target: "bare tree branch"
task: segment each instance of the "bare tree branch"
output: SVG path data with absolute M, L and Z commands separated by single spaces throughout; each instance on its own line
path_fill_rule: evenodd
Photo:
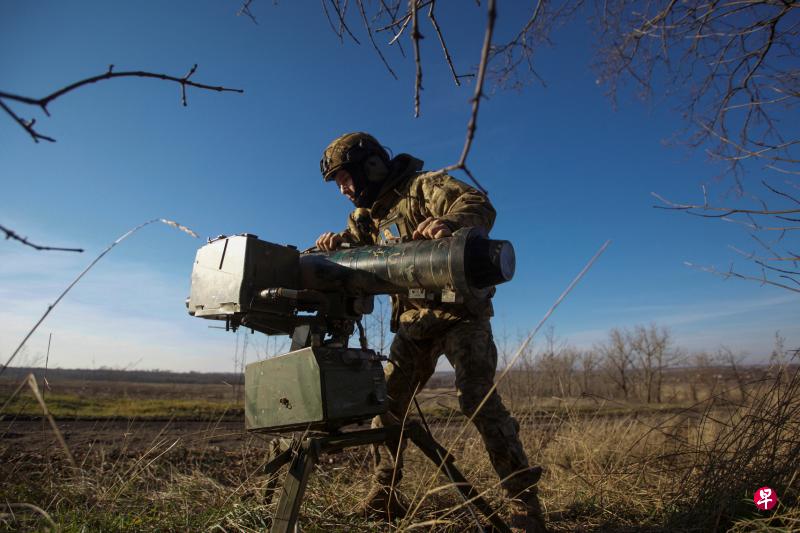
M 397 10 L 395 10 L 394 16 L 390 23 L 384 26 L 377 29 L 376 32 L 386 31 L 398 26 L 403 26 L 407 25 L 410 20 L 412 16 L 410 8 L 409 11 L 404 14 L 403 17 L 399 18 L 396 16 Z M 429 5 L 432 0 L 427 0 L 423 2 L 418 2 L 417 8 L 421 9 Z
M 399 79 L 395 73 L 387 61 L 380 49 L 375 42 L 370 24 L 365 10 L 363 4 L 363 0 L 357 0 L 358 7 L 365 25 L 369 38 L 376 52 L 387 69 L 394 79 Z
M 0 97 L 0 107 L 8 114 L 24 129 L 31 135 L 34 141 L 38 143 L 39 139 L 45 140 L 49 142 L 56 142 L 52 137 L 46 136 L 35 131 L 33 127 L 35 124 L 35 119 L 31 119 L 29 122 L 22 119 L 17 115 L 7 106 L 3 102 Z
M 743 161 L 753 159 L 789 163 L 796 168 L 800 161 L 800 147 L 795 132 L 780 120 L 800 106 L 800 72 L 797 68 L 800 50 L 797 44 L 800 28 L 796 18 L 798 2 L 763 0 L 729 0 L 710 2 L 695 0 L 610 0 L 604 3 L 601 16 L 596 17 L 600 27 L 600 53 L 598 63 L 600 82 L 606 84 L 612 99 L 626 80 L 633 80 L 644 98 L 653 94 L 652 82 L 666 80 L 666 85 L 686 98 L 681 105 L 688 125 L 698 127 L 688 138 L 691 146 L 707 145 L 710 155 L 728 162 L 738 183 Z M 787 139 L 783 136 L 787 133 L 796 137 Z
M 321 0 L 322 7 L 325 15 L 331 27 L 332 31 L 336 34 L 339 39 L 340 43 L 343 43 L 343 35 L 339 32 L 334 23 L 331 17 L 327 7 L 326 0 Z
M 48 107 L 53 101 L 70 92 L 84 86 L 113 78 L 136 77 L 155 79 L 174 82 L 179 84 L 181 88 L 181 101 L 183 106 L 187 106 L 186 91 L 187 86 L 219 92 L 230 92 L 243 93 L 243 90 L 209 85 L 195 82 L 189 79 L 196 73 L 197 66 L 195 63 L 185 76 L 179 78 L 174 76 L 143 71 L 135 71 L 113 72 L 114 65 L 110 65 L 107 71 L 103 74 L 91 77 L 75 82 L 41 98 L 28 97 L 0 91 L 0 107 L 25 129 L 35 142 L 39 142 L 40 139 L 55 142 L 55 140 L 39 133 L 34 128 L 35 121 L 26 122 L 20 118 L 7 106 L 3 100 L 13 101 L 40 108 L 45 115 L 50 116 Z
M 376 19 L 380 17 L 383 11 L 385 11 L 387 15 L 391 20 L 395 20 L 399 11 L 401 4 L 399 1 L 396 1 L 393 8 L 386 4 L 386 0 L 380 0 L 381 5 L 381 9 L 376 16 Z M 396 32 L 392 26 L 391 30 L 394 36 L 391 42 L 397 42 L 401 55 L 406 58 L 405 53 L 401 43 L 398 41 L 396 41 L 400 35 Z
M 468 122 L 465 142 L 458 162 L 441 170 L 462 170 L 478 189 L 486 193 L 485 188 L 478 182 L 466 164 L 474 139 L 480 102 L 486 92 L 486 77 L 493 72 L 490 67 L 493 57 L 507 56 L 507 64 L 500 69 L 508 73 L 515 70 L 523 61 L 534 74 L 532 56 L 536 44 L 546 42 L 549 31 L 556 23 L 569 17 L 583 4 L 583 0 L 568 0 L 554 8 L 548 8 L 553 3 L 548 0 L 538 0 L 531 16 L 512 41 L 496 48 L 492 39 L 496 18 L 496 1 L 489 2 L 487 8 L 487 28 L 476 73 L 462 74 L 457 73 L 450 50 L 444 38 L 444 33 L 435 14 L 436 0 L 407 0 L 407 10 L 401 14 L 401 10 L 404 0 L 380 0 L 376 15 L 371 20 L 364 0 L 357 0 L 362 21 L 381 60 L 394 77 L 394 73 L 373 38 L 374 33 L 391 30 L 393 35 L 388 44 L 400 43 L 399 39 L 407 27 L 411 27 L 410 39 L 412 43 L 415 69 L 414 92 L 414 116 L 419 118 L 421 105 L 421 92 L 423 88 L 423 65 L 420 40 L 424 38 L 419 27 L 419 10 L 429 5 L 428 17 L 436 34 L 449 70 L 457 86 L 461 86 L 461 78 L 476 77 L 476 85 L 471 102 L 472 111 Z M 342 24 L 346 18 L 344 4 L 336 0 L 329 0 Z M 344 27 L 341 23 L 339 29 L 333 29 L 340 37 Z M 384 25 L 378 27 L 377 21 Z M 323 4 L 327 14 L 327 5 Z
M 777 172 L 785 174 L 796 175 L 800 175 L 800 170 L 796 171 L 790 170 L 783 168 L 771 164 L 766 166 L 766 168 L 768 168 Z
M 474 135 L 477 128 L 477 119 L 479 111 L 480 102 L 483 97 L 483 92 L 493 33 L 497 14 L 495 0 L 489 0 L 487 10 L 487 23 L 475 87 L 474 94 L 472 100 L 472 112 L 467 127 L 467 133 L 465 141 L 459 161 L 455 164 L 443 169 L 445 171 L 456 170 L 460 169 L 466 173 L 476 186 L 480 190 L 485 194 L 489 193 L 475 178 L 467 167 L 466 162 L 474 139 Z
M 668 200 L 655 192 L 651 192 L 651 195 L 662 201 L 665 205 L 654 205 L 653 207 L 658 209 L 673 210 L 680 210 L 685 211 L 689 214 L 696 216 L 708 218 L 721 218 L 740 213 L 745 214 L 768 215 L 780 215 L 800 213 L 800 208 L 794 209 L 777 210 L 761 209 L 731 208 L 727 207 L 715 207 L 707 205 L 691 204 L 679 204 Z M 699 210 L 723 212 L 720 214 L 699 213 L 691 210 Z
M 415 68 L 414 93 L 414 114 L 415 118 L 420 116 L 423 69 L 420 46 L 420 40 L 424 38 L 420 31 L 419 20 L 419 10 L 429 5 L 428 17 L 437 36 L 450 72 L 457 86 L 461 85 L 461 78 L 476 76 L 472 74 L 457 75 L 450 51 L 444 38 L 442 29 L 435 15 L 435 0 L 408 0 L 407 11 L 399 16 L 404 0 L 380 0 L 376 15 L 371 18 L 364 0 L 356 0 L 361 18 L 374 49 L 384 65 L 393 77 L 398 78 L 374 38 L 374 34 L 381 31 L 392 30 L 393 36 L 387 45 L 397 44 L 406 27 L 410 25 Z M 491 58 L 492 44 L 492 37 L 496 16 L 496 1 L 489 3 L 487 27 L 478 69 L 478 79 L 473 97 L 471 101 L 472 111 L 468 124 L 465 145 L 458 162 L 442 170 L 462 170 L 480 191 L 486 192 L 485 188 L 478 182 L 465 163 L 474 139 L 480 102 L 484 95 L 484 87 L 487 69 Z M 346 27 L 346 3 L 338 0 L 328 0 L 340 22 L 339 29 L 335 27 L 327 3 L 323 0 L 323 8 L 335 34 L 341 39 Z M 388 23 L 376 28 L 376 22 L 382 18 L 389 18 Z
M 707 267 L 694 264 L 690 262 L 683 262 L 686 266 L 712 274 L 721 277 L 725 279 L 734 278 L 759 282 L 762 285 L 769 285 L 779 287 L 794 292 L 800 293 L 800 289 L 795 288 L 790 286 L 767 279 L 766 274 L 764 274 L 761 278 L 745 275 L 734 271 L 732 267 L 726 272 L 722 272 L 713 267 Z
M 331 4 L 333 8 L 336 13 L 339 20 L 340 27 L 338 31 L 338 35 L 342 36 L 344 31 L 348 32 L 347 33 L 355 43 L 360 45 L 360 42 L 354 35 L 350 30 L 345 21 L 347 5 L 347 0 L 345 0 L 341 5 L 338 0 L 330 0 Z
M 409 15 L 409 17 L 405 18 L 403 23 L 400 28 L 394 36 L 389 42 L 390 45 L 401 42 L 398 40 L 403 33 L 408 24 L 412 19 Z
M 793 271 L 782 269 L 768 265 L 764 261 L 767 259 L 760 258 L 753 253 L 748 253 L 741 250 L 733 246 L 729 246 L 732 250 L 750 260 L 751 260 L 762 267 L 767 269 L 785 274 L 794 275 L 800 275 L 800 271 Z
M 247 16 L 253 23 L 257 25 L 258 23 L 255 17 L 250 8 L 252 4 L 253 0 L 244 0 L 238 12 L 237 11 L 237 16 Z
M 795 197 L 762 179 L 762 186 L 784 204 L 786 209 L 771 208 L 765 201 L 753 195 L 749 197 L 761 206 L 760 208 L 738 207 L 727 207 L 710 205 L 705 187 L 703 189 L 703 204 L 679 204 L 666 199 L 660 195 L 651 193 L 663 203 L 655 208 L 683 211 L 691 215 L 706 218 L 716 218 L 728 222 L 739 224 L 749 230 L 749 236 L 772 257 L 762 258 L 753 253 L 747 253 L 734 246 L 728 247 L 749 261 L 760 273 L 760 277 L 735 271 L 731 265 L 729 272 L 722 274 L 712 268 L 704 267 L 700 269 L 716 275 L 753 280 L 783 288 L 792 288 L 777 280 L 770 280 L 769 276 L 785 279 L 800 286 L 800 271 L 774 267 L 768 263 L 777 261 L 790 262 L 797 266 L 800 256 L 788 250 L 779 248 L 785 236 L 796 236 L 800 226 L 791 226 L 779 223 L 768 224 L 762 221 L 767 220 L 800 222 L 800 218 L 784 216 L 788 214 L 800 213 L 800 207 L 796 207 L 800 201 Z M 777 238 L 771 240 L 758 236 L 764 232 L 779 232 Z M 746 220 L 735 219 L 736 215 L 744 216 Z
M 435 0 L 432 0 L 429 7 L 428 16 L 436 32 L 442 49 L 445 55 L 445 58 L 449 67 L 455 83 L 458 86 L 460 86 L 460 80 L 455 70 L 451 57 L 440 28 L 434 14 Z
M 600 31 L 599 83 L 605 83 L 613 100 L 623 81 L 632 80 L 644 98 L 653 93 L 656 82 L 686 97 L 683 107 L 691 147 L 706 149 L 711 157 L 727 161 L 735 179 L 735 193 L 755 205 L 731 205 L 727 200 L 712 206 L 704 186 L 702 204 L 672 202 L 655 193 L 660 209 L 683 211 L 695 216 L 739 224 L 777 260 L 796 261 L 797 254 L 785 249 L 798 234 L 800 218 L 800 199 L 789 190 L 763 181 L 763 199 L 745 191 L 741 178 L 753 160 L 768 162 L 767 167 L 788 175 L 800 175 L 800 140 L 780 113 L 800 109 L 800 47 L 795 46 L 800 33 L 796 2 L 771 0 L 726 0 L 710 3 L 703 0 L 607 0 L 600 4 L 597 19 Z M 494 44 L 496 0 L 487 2 L 487 21 L 464 144 L 457 162 L 440 170 L 446 171 L 462 170 L 476 187 L 486 193 L 467 165 L 475 137 L 481 101 L 488 92 L 486 79 L 495 87 L 518 87 L 533 80 L 545 84 L 534 67 L 533 57 L 542 45 L 548 46 L 553 30 L 590 3 L 580 0 L 539 0 L 531 3 L 531 14 L 506 43 Z M 463 76 L 458 75 L 435 10 L 436 0 L 379 0 L 375 15 L 370 17 L 368 3 L 357 0 L 361 19 L 383 64 L 389 66 L 373 34 L 389 30 L 393 34 L 387 45 L 397 44 L 408 26 L 414 53 L 414 117 L 420 115 L 423 67 L 420 42 L 419 9 L 429 5 L 428 17 L 440 43 L 449 72 L 458 86 Z M 346 1 L 331 0 L 340 22 L 338 36 L 345 32 Z M 776 269 L 751 258 L 753 266 L 769 274 L 796 275 L 792 270 Z
M 543 5 L 547 3 L 547 0 L 537 0 L 533 13 L 529 20 L 510 42 L 494 47 L 490 51 L 490 60 L 503 56 L 505 60 L 502 65 L 492 72 L 496 85 L 505 85 L 509 79 L 518 77 L 519 68 L 523 62 L 527 65 L 530 73 L 534 78 L 544 85 L 544 81 L 534 69 L 532 61 L 534 48 L 530 41 L 534 39 L 546 39 L 546 33 L 537 31 L 536 25 L 542 12 Z M 523 84 L 518 81 L 511 85 L 518 88 Z
M 0 225 L 0 231 L 4 232 L 6 240 L 11 239 L 16 240 L 29 247 L 42 251 L 65 251 L 82 253 L 84 250 L 80 248 L 73 248 L 55 247 L 38 245 L 30 242 L 25 237 L 21 237 L 12 230 Z
M 796 198 L 785 192 L 778 190 L 770 185 L 764 180 L 762 180 L 762 184 L 768 189 L 775 194 L 786 198 L 800 205 L 800 201 Z
M 421 62 L 419 42 L 423 37 L 419 31 L 418 22 L 417 0 L 409 0 L 412 24 L 412 39 L 414 54 L 414 59 L 416 68 L 415 73 L 414 111 L 414 117 L 418 119 L 420 112 L 420 92 L 422 89 L 422 66 Z

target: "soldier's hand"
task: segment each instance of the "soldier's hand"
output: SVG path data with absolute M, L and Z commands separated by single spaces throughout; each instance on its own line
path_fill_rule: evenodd
M 436 239 L 449 236 L 452 234 L 449 226 L 439 219 L 433 217 L 429 217 L 419 224 L 414 232 L 413 231 L 412 239 Z
M 331 232 L 326 232 L 321 235 L 316 241 L 316 245 L 320 250 L 327 251 L 334 250 L 340 247 L 344 241 L 341 235 Z

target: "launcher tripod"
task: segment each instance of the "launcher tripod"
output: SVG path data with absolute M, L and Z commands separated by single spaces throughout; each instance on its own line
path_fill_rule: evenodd
M 486 527 L 481 526 L 483 531 L 491 532 L 510 533 L 510 529 L 486 501 L 455 466 L 453 456 L 443 447 L 415 420 L 402 426 L 399 425 L 344 433 L 337 433 L 321 436 L 309 436 L 302 439 L 299 446 L 291 446 L 292 440 L 282 439 L 279 451 L 266 466 L 265 470 L 268 475 L 274 474 L 284 465 L 288 463 L 289 467 L 280 495 L 280 499 L 271 529 L 271 533 L 294 533 L 299 515 L 300 506 L 314 465 L 323 453 L 334 453 L 350 447 L 384 443 L 390 440 L 397 442 L 401 436 L 407 437 L 440 469 L 454 485 L 468 504 L 474 506 L 488 521 L 490 525 Z M 276 488 L 273 484 L 267 488 L 270 492 Z

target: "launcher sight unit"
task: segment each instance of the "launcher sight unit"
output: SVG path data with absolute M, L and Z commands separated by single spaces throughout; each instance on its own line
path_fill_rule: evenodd
M 249 234 L 213 239 L 198 250 L 191 277 L 191 294 L 186 302 L 191 316 L 225 321 L 227 329 L 235 330 L 241 326 L 270 335 L 289 335 L 293 339 L 290 353 L 248 365 L 245 374 L 245 413 L 247 429 L 277 432 L 300 430 L 333 431 L 346 424 L 366 420 L 385 411 L 386 391 L 380 356 L 368 348 L 359 318 L 373 311 L 373 296 L 390 294 L 448 302 L 487 297 L 494 286 L 512 279 L 515 265 L 514 250 L 508 241 L 490 240 L 480 228 L 464 228 L 446 238 L 347 248 L 329 252 L 300 253 L 295 247 L 269 243 Z M 361 345 L 359 349 L 347 347 L 355 325 L 359 327 Z

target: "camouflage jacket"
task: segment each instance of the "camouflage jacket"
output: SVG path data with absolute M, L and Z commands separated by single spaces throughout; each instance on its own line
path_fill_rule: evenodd
M 394 238 L 408 240 L 418 225 L 429 217 L 439 218 L 454 232 L 462 227 L 482 227 L 488 232 L 495 221 L 495 211 L 488 199 L 483 193 L 442 172 L 421 172 L 423 162 L 407 154 L 400 154 L 392 160 L 389 177 L 369 212 L 373 225 L 383 240 Z M 402 323 L 407 333 L 423 338 L 438 334 L 444 328 L 466 318 L 483 318 L 492 316 L 493 311 L 490 299 L 477 300 L 466 296 L 461 303 L 442 303 L 438 295 L 424 299 L 411 299 L 404 295 L 392 298 L 392 331 Z M 364 216 L 364 210 L 357 210 L 350 216 L 348 228 L 340 235 L 353 245 L 368 244 L 375 242 L 377 235 L 370 235 L 359 229 L 356 219 L 357 215 Z

